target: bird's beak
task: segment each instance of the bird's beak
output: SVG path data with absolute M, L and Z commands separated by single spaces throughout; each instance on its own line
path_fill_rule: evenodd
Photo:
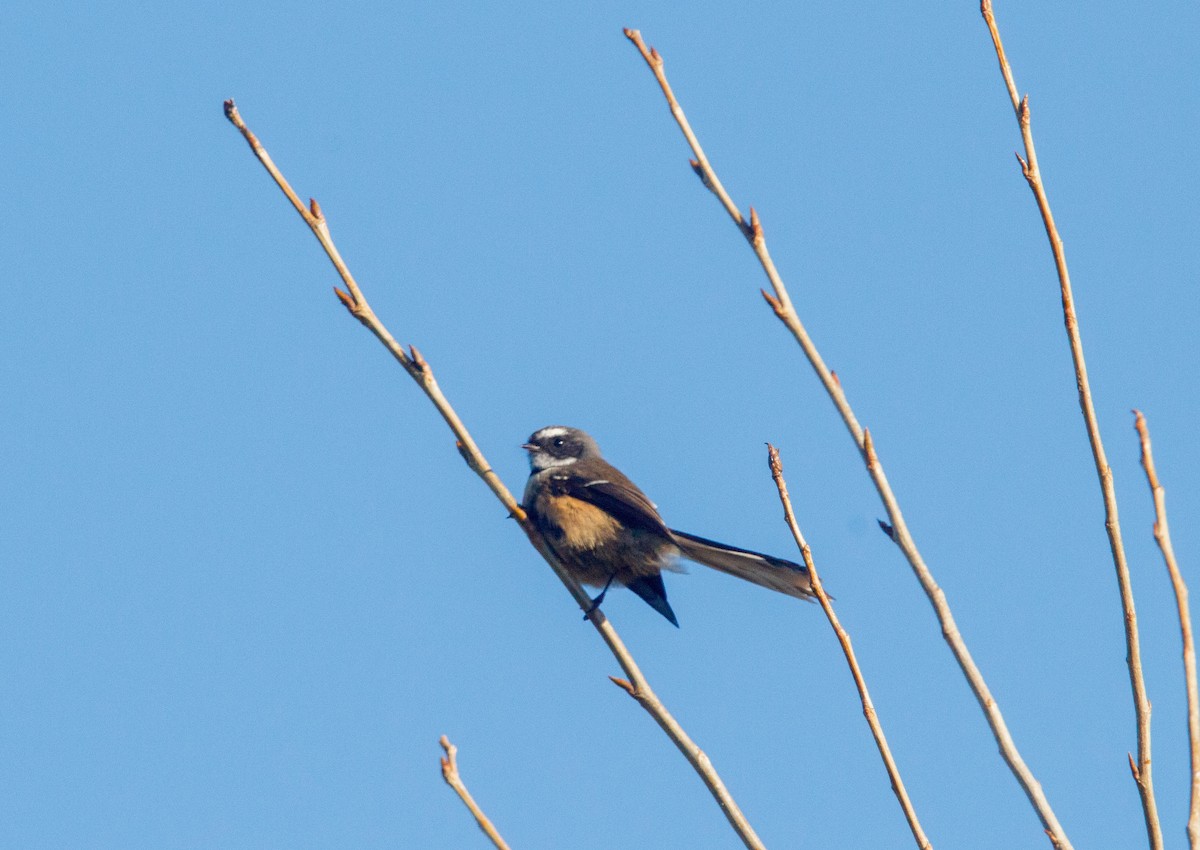
M 522 444 L 521 448 L 531 453 L 539 448 L 534 444 L 530 443 Z

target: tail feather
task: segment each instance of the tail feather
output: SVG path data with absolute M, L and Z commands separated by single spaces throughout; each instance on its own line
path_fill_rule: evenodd
M 809 571 L 803 566 L 787 560 L 727 545 L 675 530 L 671 530 L 672 538 L 685 558 L 773 590 L 802 599 L 814 598 Z

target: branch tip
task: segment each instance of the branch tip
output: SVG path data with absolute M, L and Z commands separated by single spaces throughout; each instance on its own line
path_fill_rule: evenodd
M 450 783 L 457 773 L 456 757 L 457 749 L 448 739 L 446 735 L 442 735 L 438 741 L 446 754 L 439 759 L 444 780 Z
M 234 100 L 231 98 L 224 101 L 223 109 L 225 116 L 244 136 L 254 149 L 253 135 L 249 130 L 242 118 Z
M 652 48 L 648 50 L 646 46 L 639 30 L 630 28 L 624 28 L 623 31 L 625 35 L 635 46 L 645 61 L 653 68 L 655 67 L 655 58 L 657 55 Z M 661 65 L 661 60 L 658 60 L 658 64 Z
M 768 450 L 769 466 L 773 477 L 778 483 L 782 477 L 783 471 L 781 457 L 777 448 L 772 443 L 767 443 Z

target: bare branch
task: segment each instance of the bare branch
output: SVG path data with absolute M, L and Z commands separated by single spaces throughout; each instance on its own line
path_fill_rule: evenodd
M 225 114 L 248 142 L 255 155 L 291 202 L 323 247 L 347 287 L 347 291 L 335 290 L 339 299 L 349 312 L 373 333 L 425 393 L 453 432 L 458 450 L 473 471 L 480 476 L 516 521 L 574 598 L 599 633 L 628 678 L 632 695 L 660 726 L 700 776 L 741 840 L 750 848 L 763 848 L 762 844 L 706 755 L 690 738 L 654 693 L 632 656 L 603 612 L 591 604 L 591 599 L 555 558 L 528 519 L 523 509 L 493 470 L 437 384 L 431 368 L 414 346 L 407 353 L 374 313 L 332 242 L 326 220 L 314 200 L 308 209 L 304 206 L 258 140 L 243 121 L 233 101 L 225 101 Z
M 466 787 L 459 773 L 457 763 L 457 747 L 451 744 L 444 734 L 439 741 L 446 754 L 440 761 L 442 774 L 446 784 L 452 788 L 471 812 L 480 828 L 499 850 L 509 850 L 509 846 L 503 839 L 492 823 L 475 801 Z
M 779 493 L 786 521 L 800 550 L 804 563 L 808 570 L 813 591 L 838 639 L 858 690 L 864 714 L 888 774 L 892 789 L 898 800 L 918 848 L 922 850 L 932 850 L 932 845 L 924 833 L 892 755 L 872 701 L 848 634 L 842 626 L 824 589 L 809 547 L 797 523 L 783 475 L 781 458 L 776 448 L 768 443 L 770 469 Z
M 1189 746 L 1190 750 L 1191 788 L 1187 831 L 1190 847 L 1195 850 L 1200 846 L 1200 692 L 1198 688 L 1194 637 L 1188 600 L 1188 589 L 1178 566 L 1171 541 L 1167 519 L 1164 489 L 1159 482 L 1152 454 L 1149 431 L 1144 415 L 1135 409 L 1135 427 L 1139 435 L 1142 465 L 1145 470 L 1155 509 L 1154 537 L 1162 553 L 1174 591 L 1180 623 L 1187 701 Z
M 1138 627 L 1130 576 L 1121 534 L 1112 469 L 1106 459 L 1093 402 L 1063 244 L 1054 220 L 1040 170 L 1031 130 L 1029 96 L 1018 99 L 1017 91 L 992 10 L 991 0 L 981 0 L 981 11 L 989 31 L 1019 126 L 1025 152 L 1024 158 L 1019 157 L 1023 175 L 1034 195 L 1052 251 L 1060 288 L 1063 313 L 1075 372 L 1078 397 L 1102 493 L 1105 511 L 1105 526 L 1115 567 L 1121 597 L 1127 652 L 1127 660 L 1136 716 L 1138 752 L 1135 778 L 1141 800 L 1151 850 L 1162 850 L 1163 844 L 1152 779 L 1150 714 L 1151 708 L 1143 678 Z
M 638 30 L 625 28 L 623 33 L 635 46 L 654 74 L 664 94 L 669 108 L 695 155 L 695 160 L 689 160 L 689 164 L 701 179 L 705 187 L 714 193 L 746 237 L 752 239 L 753 235 L 749 226 L 717 177 L 678 103 L 664 74 L 662 58 L 654 48 L 647 48 Z
M 940 623 L 942 633 L 971 688 L 989 724 L 1003 757 L 1021 786 L 1054 844 L 1062 850 L 1073 850 L 1038 782 L 1023 760 L 1011 736 L 997 703 L 961 637 L 944 594 L 933 578 L 914 542 L 869 436 L 859 423 L 849 403 L 841 382 L 827 366 L 796 312 L 782 280 L 767 250 L 762 228 L 755 215 L 754 227 L 747 226 L 737 207 L 721 189 L 714 189 L 726 210 L 752 247 L 774 290 L 773 296 L 764 295 L 776 314 L 792 334 L 817 375 L 855 442 L 889 517 L 889 535 L 903 552 L 928 598 Z M 710 184 L 718 188 L 720 183 L 701 151 L 666 80 L 661 57 L 654 51 L 647 51 L 639 32 L 627 29 L 625 33 L 646 60 L 667 97 L 672 112 L 705 170 Z

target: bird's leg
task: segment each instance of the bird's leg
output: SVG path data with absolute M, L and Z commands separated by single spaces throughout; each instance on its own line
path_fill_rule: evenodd
M 607 592 L 611 586 L 615 578 L 615 572 L 610 575 L 608 580 L 599 594 L 591 600 L 591 603 L 584 613 L 584 619 L 587 619 L 597 610 L 604 599 Z

